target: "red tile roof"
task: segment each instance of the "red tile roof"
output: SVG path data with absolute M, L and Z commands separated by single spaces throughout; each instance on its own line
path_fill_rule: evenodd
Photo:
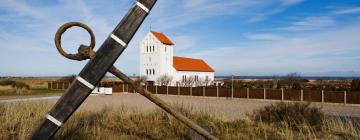
M 192 71 L 209 72 L 214 72 L 214 71 L 206 62 L 201 59 L 188 58 L 175 56 L 173 58 L 173 64 L 174 68 L 178 71 Z
M 166 36 L 162 33 L 151 31 L 151 32 L 158 40 L 164 44 L 169 45 L 174 45 L 174 43 Z

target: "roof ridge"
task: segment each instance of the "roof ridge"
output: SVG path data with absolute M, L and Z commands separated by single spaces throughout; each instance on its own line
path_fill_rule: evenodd
M 199 58 L 193 58 L 189 57 L 177 56 L 172 56 L 174 57 L 178 57 L 182 58 L 191 59 L 202 60 L 203 62 L 203 59 Z
M 203 59 L 199 59 L 189 58 L 185 57 L 173 56 L 173 67 L 178 71 L 192 71 L 209 72 L 214 72 L 213 68 L 208 65 Z
M 174 43 L 163 33 L 154 31 L 150 31 L 160 42 L 166 45 L 174 45 Z

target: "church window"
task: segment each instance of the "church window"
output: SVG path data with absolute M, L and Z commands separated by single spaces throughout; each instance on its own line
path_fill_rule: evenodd
M 150 75 L 148 73 L 148 69 L 146 69 L 146 75 Z
M 186 82 L 186 75 L 183 75 L 182 77 L 182 81 L 185 82 Z
M 167 49 L 167 48 L 166 46 L 165 49 L 165 53 Z
M 153 75 L 155 75 L 155 70 L 153 68 Z

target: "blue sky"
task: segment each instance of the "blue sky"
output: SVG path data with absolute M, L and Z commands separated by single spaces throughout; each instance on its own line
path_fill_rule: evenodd
M 292 72 L 298 72 L 304 75 L 353 76 L 360 76 L 360 0 L 159 0 L 151 13 L 132 40 L 127 49 L 114 65 L 129 75 L 138 74 L 139 62 L 138 43 L 150 29 L 164 33 L 176 44 L 174 55 L 190 57 L 202 58 L 216 70 L 216 75 L 281 75 Z M 66 0 L 52 1 L 30 0 L 25 1 L 7 0 L 0 0 L 0 76 L 59 76 L 79 73 L 86 63 L 67 60 L 60 55 L 55 48 L 53 40 L 57 28 L 67 21 L 80 21 L 90 26 L 96 35 L 97 47 L 101 44 L 134 2 L 133 0 L 109 0 L 105 1 L 85 0 Z M 65 49 L 69 51 L 75 51 L 79 44 L 89 44 L 87 32 L 75 28 L 66 33 L 63 38 Z

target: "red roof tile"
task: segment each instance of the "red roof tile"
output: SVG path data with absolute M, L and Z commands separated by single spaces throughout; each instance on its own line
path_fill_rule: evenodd
M 174 43 L 166 36 L 162 33 L 151 31 L 151 32 L 158 40 L 164 44 L 169 45 L 174 45 Z
M 193 71 L 210 72 L 214 72 L 214 71 L 206 62 L 201 59 L 197 59 L 189 58 L 174 56 L 173 59 L 173 64 L 174 68 L 178 71 Z

